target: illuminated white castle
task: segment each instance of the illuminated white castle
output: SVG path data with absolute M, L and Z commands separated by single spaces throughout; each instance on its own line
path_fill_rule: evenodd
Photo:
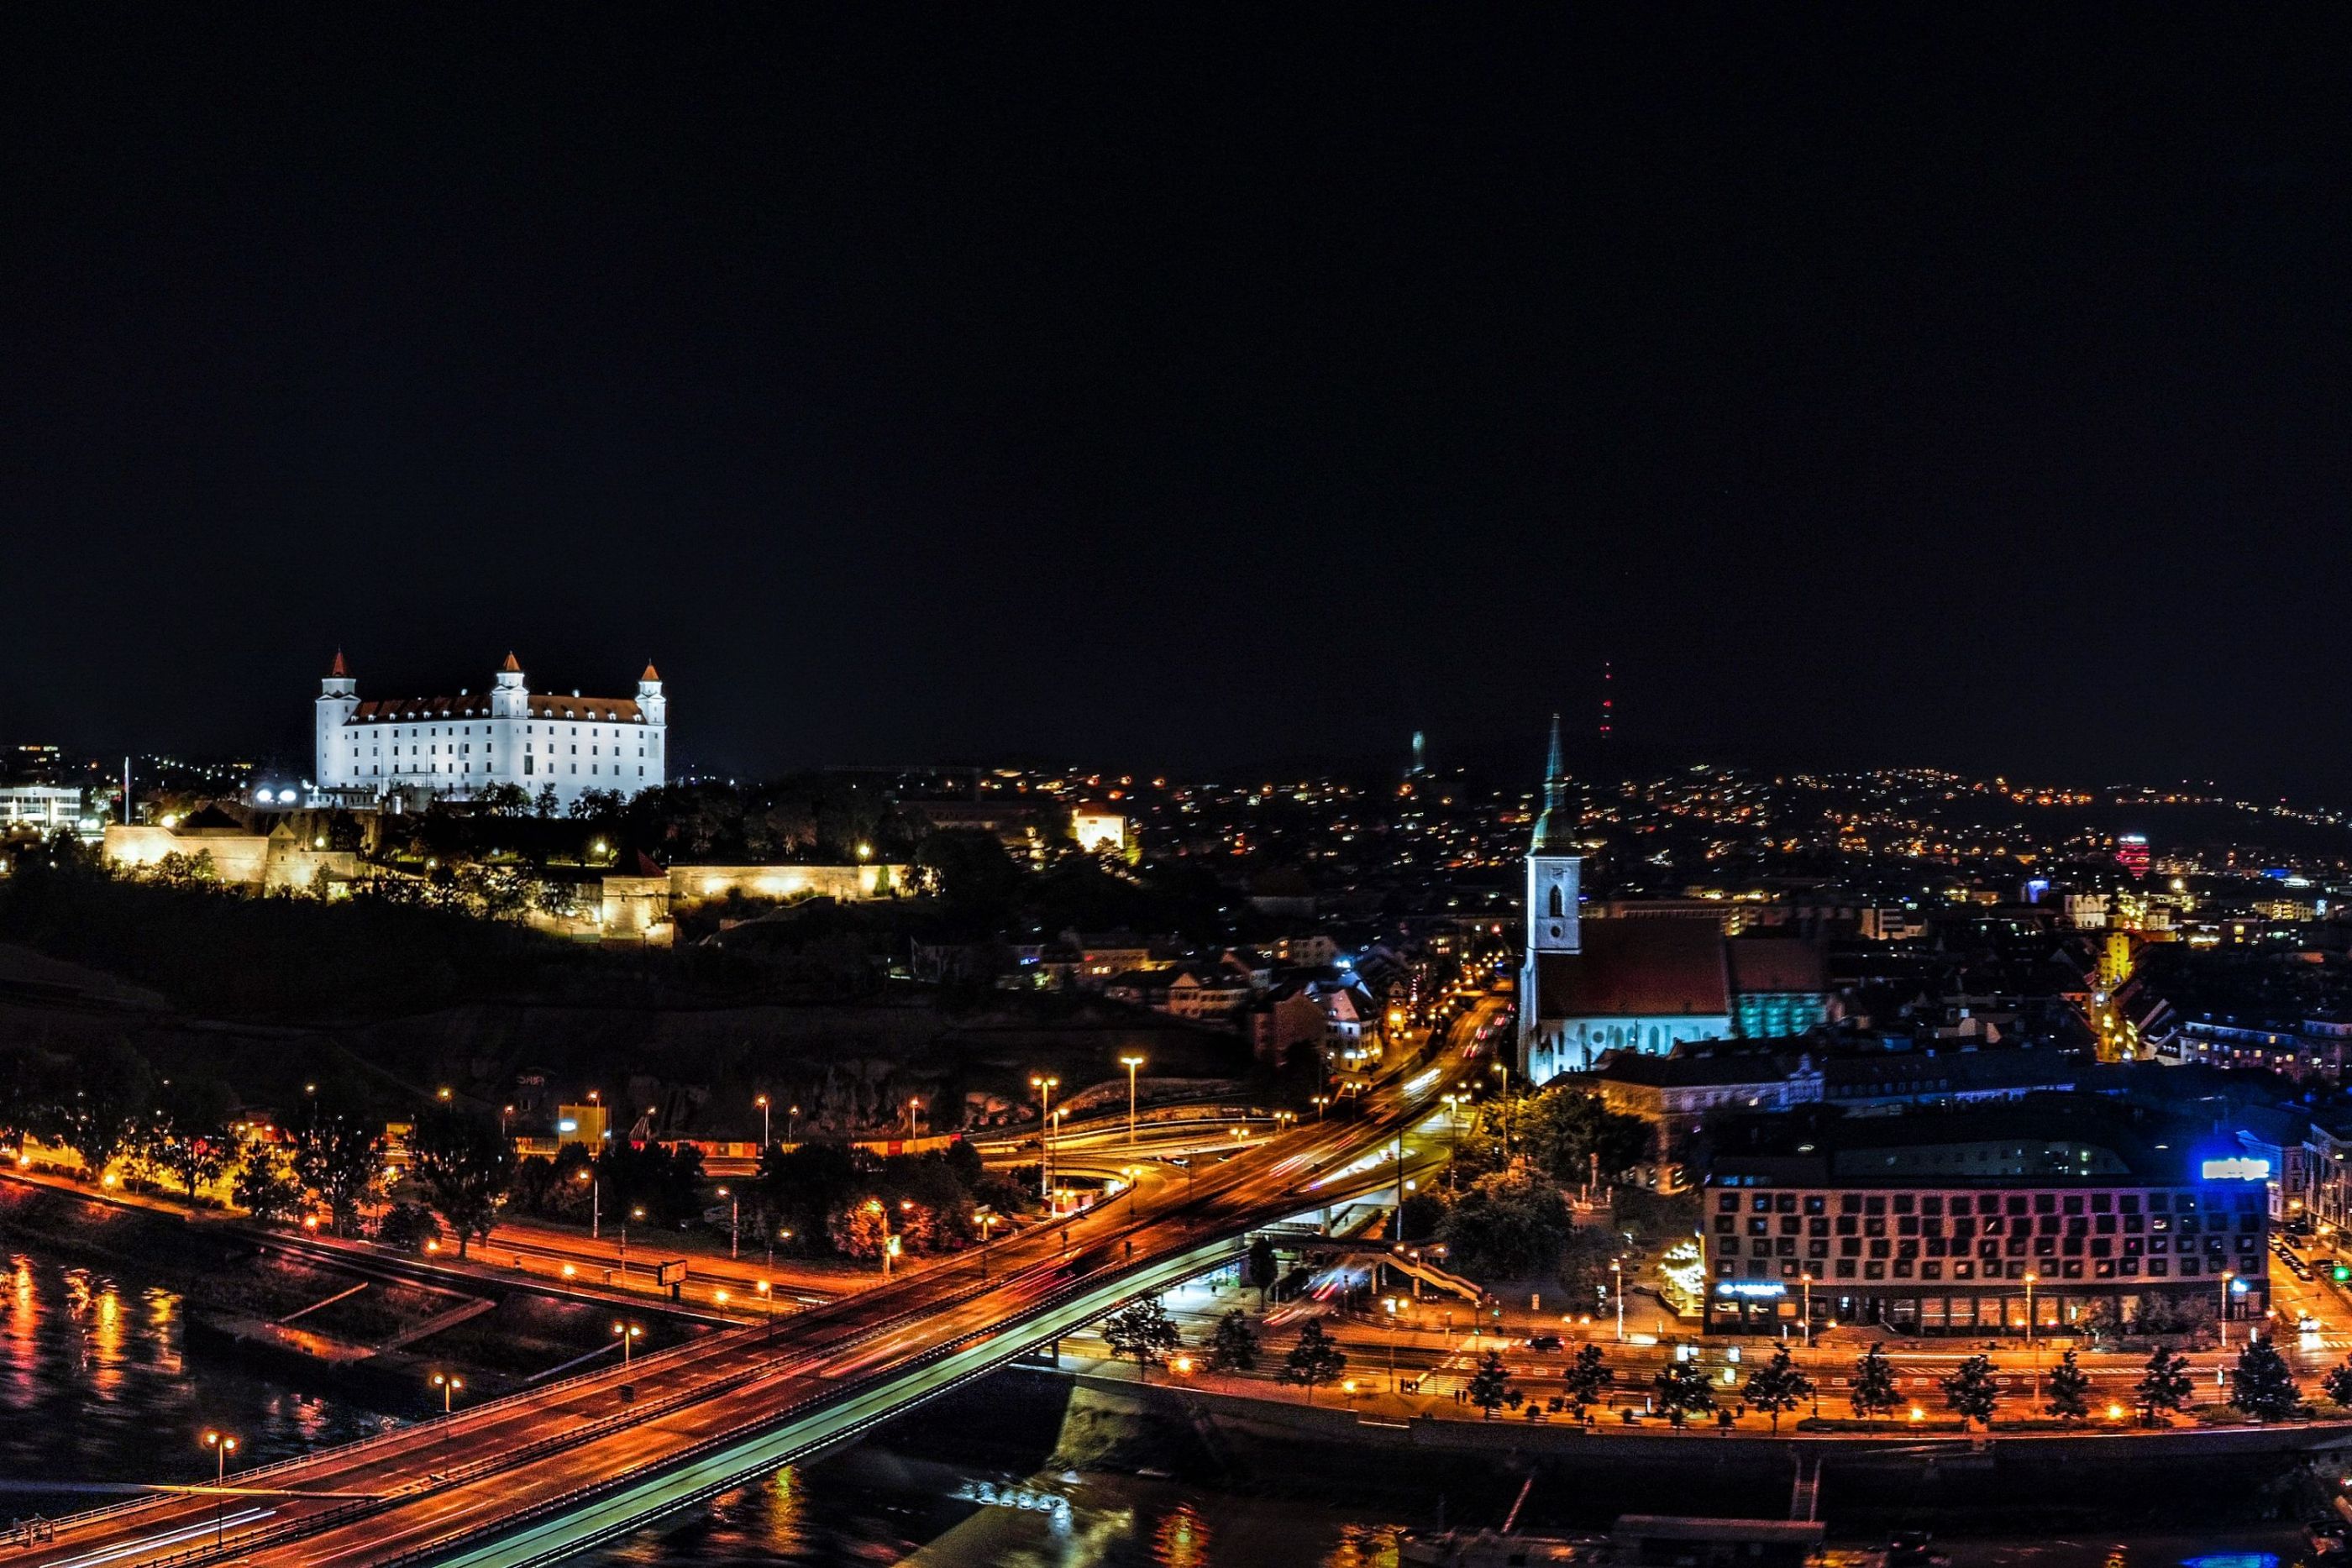
M 510 652 L 485 694 L 362 701 L 340 650 L 316 699 L 316 791 L 350 804 L 425 794 L 469 798 L 492 785 L 515 784 L 536 800 L 551 786 L 562 807 L 592 789 L 630 795 L 665 782 L 666 699 L 658 672 L 648 663 L 631 699 L 534 694 L 527 688 L 525 672 Z

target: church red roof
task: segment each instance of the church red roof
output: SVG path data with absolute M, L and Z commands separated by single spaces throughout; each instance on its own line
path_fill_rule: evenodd
M 1712 921 L 1634 918 L 1582 921 L 1580 953 L 1538 955 L 1538 997 L 1533 1000 L 1538 1019 L 1728 1015 L 1730 991 L 1721 928 Z

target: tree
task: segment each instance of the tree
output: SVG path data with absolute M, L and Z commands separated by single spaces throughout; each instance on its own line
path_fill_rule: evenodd
M 2255 1339 L 2243 1349 L 2231 1375 L 2231 1405 L 2259 1421 L 2283 1420 L 2293 1417 L 2302 1407 L 2301 1396 L 2289 1366 L 2267 1336 Z
M 1310 1319 L 1301 1331 L 1297 1342 L 1286 1357 L 1280 1379 L 1283 1383 L 1304 1385 L 1310 1406 L 1315 1387 L 1338 1380 L 1344 1369 L 1348 1359 L 1345 1352 L 1330 1341 L 1319 1320 Z
M 244 1140 L 231 1186 L 231 1200 L 260 1219 L 283 1222 L 297 1218 L 301 1205 L 302 1189 L 287 1153 L 254 1135 Z
M 1704 1370 L 1695 1362 L 1670 1361 L 1653 1379 L 1658 1404 L 1677 1427 L 1691 1414 L 1703 1414 L 1715 1408 L 1715 1396 Z
M 442 1234 L 442 1224 L 429 1208 L 415 1203 L 400 1202 L 393 1204 L 378 1222 L 376 1235 L 382 1244 L 415 1252 L 425 1251 L 429 1243 L 437 1242 Z
M 1446 1214 L 1436 1230 L 1453 1265 L 1474 1276 L 1525 1280 L 1555 1272 L 1563 1246 L 1573 1227 L 1573 1219 L 1555 1181 L 1523 1162 L 1477 1179 Z
M 168 1170 L 193 1201 L 201 1185 L 215 1179 L 227 1168 L 234 1149 L 228 1125 L 236 1097 L 220 1080 L 200 1073 L 180 1075 L 160 1085 L 157 1110 L 151 1122 L 152 1149 L 157 1163 Z
M 2001 1394 L 1992 1376 L 1989 1358 L 1978 1354 L 1965 1359 L 1952 1374 L 1942 1379 L 1942 1390 L 1947 1406 L 1962 1418 L 1964 1426 L 1970 1421 L 1983 1422 L 1988 1430 Z
M 2095 1298 L 2078 1322 L 2077 1327 L 2095 1346 L 2110 1343 L 2122 1338 L 2126 1331 L 2126 1325 L 2116 1298 L 2108 1296 Z
M 888 1243 L 887 1216 L 879 1199 L 868 1198 L 845 1204 L 827 1219 L 826 1237 L 836 1252 L 858 1261 L 881 1258 Z
M 1210 1364 L 1213 1369 L 1223 1371 L 1248 1371 L 1255 1369 L 1258 1353 L 1258 1336 L 1242 1312 L 1235 1308 L 1224 1313 L 1217 1323 L 1211 1347 Z
M 1893 1411 L 1899 1402 L 1893 1369 L 1885 1357 L 1881 1347 L 1874 1343 L 1855 1364 L 1851 1402 L 1854 1414 L 1864 1419 L 1874 1419 Z
M 1647 1123 L 1637 1117 L 1607 1110 L 1597 1095 L 1564 1089 L 1545 1090 L 1525 1100 L 1514 1120 L 1514 1142 L 1543 1170 L 1561 1182 L 1580 1183 L 1590 1179 L 1596 1167 L 1602 1179 L 1612 1179 L 1640 1163 L 1651 1151 L 1654 1136 Z
M 294 1169 L 305 1186 L 329 1207 L 331 1226 L 340 1234 L 351 1235 L 356 1225 L 361 1205 L 381 1178 L 380 1138 L 355 1116 L 323 1111 L 314 1100 L 310 1119 L 294 1134 Z
M 2090 1380 L 2078 1364 L 2077 1353 L 2069 1348 L 2063 1354 L 2058 1365 L 2053 1369 L 2045 1384 L 2046 1396 L 2044 1408 L 2047 1413 L 2068 1423 L 2082 1419 L 2089 1414 Z
M 1603 1402 L 1612 1384 L 1612 1377 L 1605 1354 L 1599 1344 L 1588 1342 L 1581 1345 L 1565 1370 L 1563 1380 L 1565 1396 L 1580 1412 L 1588 1406 Z
M 1814 1395 L 1811 1380 L 1797 1368 L 1787 1346 L 1777 1346 L 1770 1360 L 1750 1375 L 1744 1388 L 1744 1398 L 1748 1406 L 1768 1412 L 1775 1436 L 1782 1415 L 1793 1410 Z
M 1132 1303 L 1108 1318 L 1103 1335 L 1115 1354 L 1133 1358 L 1139 1366 L 1139 1377 L 1147 1380 L 1150 1367 L 1161 1364 L 1181 1343 L 1180 1332 L 1157 1297 Z
M 1247 1277 L 1250 1284 L 1257 1290 L 1261 1312 L 1265 1309 L 1268 1291 L 1276 1280 L 1277 1263 L 1274 1246 L 1269 1237 L 1260 1234 L 1251 1240 L 1246 1258 Z
M 559 793 L 556 786 L 551 782 L 541 786 L 532 802 L 535 814 L 543 819 L 553 818 L 558 814 L 560 804 Z
M 476 810 L 481 814 L 505 818 L 520 817 L 529 813 L 531 803 L 530 795 L 521 786 L 510 783 L 498 783 L 482 789 L 476 797 Z
M 2322 1380 L 2322 1389 L 2329 1400 L 2341 1406 L 2352 1406 L 2352 1358 L 2348 1358 L 2345 1363 L 2328 1372 Z
M 488 1239 L 509 1182 L 514 1163 L 511 1147 L 494 1118 L 436 1104 L 418 1117 L 411 1140 L 414 1173 L 434 1208 L 445 1218 L 457 1234 L 460 1259 L 466 1258 L 469 1238 Z
M 1491 1419 L 1495 1409 L 1504 1405 L 1514 1392 L 1509 1376 L 1499 1352 L 1488 1351 L 1467 1385 L 1467 1396 L 1470 1403 L 1482 1409 L 1482 1418 Z
M 2195 1389 L 2186 1357 L 2160 1344 L 2152 1351 L 2143 1375 L 2135 1391 L 2146 1425 L 2156 1426 L 2158 1411 L 2179 1413 L 2188 1408 Z
M 144 1058 L 125 1044 L 107 1049 L 80 1063 L 79 1086 L 60 1100 L 55 1111 L 53 1130 L 59 1140 L 81 1157 L 89 1179 L 99 1180 L 153 1111 L 154 1080 Z

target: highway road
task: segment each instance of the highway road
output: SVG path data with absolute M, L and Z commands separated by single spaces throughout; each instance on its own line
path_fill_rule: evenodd
M 243 1520 L 225 1528 L 226 1554 L 255 1564 L 520 1563 L 578 1549 L 842 1439 L 1106 1312 L 1235 1256 L 1253 1228 L 1395 1180 L 1390 1151 L 1401 1131 L 1424 1119 L 1439 1074 L 1428 1071 L 1370 1092 L 1361 1119 L 1300 1125 L 1182 1179 L 1162 1166 L 1121 1197 L 1075 1219 L 992 1247 L 986 1281 L 975 1264 L 940 1268 L 760 1326 L 722 1332 L 629 1368 L 608 1367 L 555 1388 L 240 1478 L 226 1500 L 201 1492 L 146 1500 L 69 1522 L 55 1540 L 7 1560 L 48 1568 L 122 1568 L 216 1560 L 209 1530 L 216 1512 Z

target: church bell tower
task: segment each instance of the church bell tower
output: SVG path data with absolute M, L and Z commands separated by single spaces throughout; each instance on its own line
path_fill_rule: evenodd
M 1562 758 L 1559 716 L 1553 714 L 1544 789 L 1544 808 L 1536 821 L 1527 857 L 1526 952 L 1517 992 L 1520 1070 L 1531 1086 L 1549 1074 L 1551 1054 L 1539 1038 L 1547 1001 L 1540 984 L 1542 956 L 1580 952 L 1580 901 L 1581 860 L 1570 819 L 1562 800 L 1566 778 Z

